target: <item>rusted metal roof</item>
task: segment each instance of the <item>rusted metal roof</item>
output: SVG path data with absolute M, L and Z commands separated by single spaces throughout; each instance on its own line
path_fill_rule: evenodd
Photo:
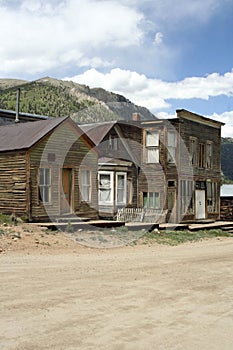
M 30 120 L 30 119 L 35 120 L 43 120 L 52 119 L 52 117 L 41 115 L 29 113 L 21 112 L 19 112 L 19 118 Z M 16 115 L 16 111 L 3 109 L 0 109 L 0 117 L 9 117 L 15 119 Z
M 113 126 L 117 123 L 115 120 L 114 122 L 110 122 L 98 124 L 91 124 L 79 125 L 79 126 L 87 135 L 95 144 L 95 145 L 99 145 L 100 143 Z
M 18 123 L 13 125 L 1 126 L 0 129 L 0 152 L 24 149 L 28 149 L 59 125 L 69 117 L 62 117 L 60 118 L 55 118 L 47 120 L 38 121 L 23 123 Z

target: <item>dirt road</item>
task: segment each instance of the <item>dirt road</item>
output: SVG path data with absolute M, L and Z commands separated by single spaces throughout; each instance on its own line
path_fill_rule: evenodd
M 159 246 L 160 245 L 127 247 L 103 250 L 84 248 L 54 254 L 38 253 L 22 254 L 15 252 L 0 256 L 0 309 L 0 338 L 1 350 L 89 350 L 93 349 L 104 350 L 143 350 L 147 349 L 166 350 L 172 349 L 199 350 L 233 350 L 233 240 L 228 237 L 173 247 Z

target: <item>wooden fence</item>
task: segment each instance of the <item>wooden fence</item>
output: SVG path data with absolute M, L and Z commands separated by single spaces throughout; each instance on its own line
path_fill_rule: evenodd
M 117 221 L 130 222 L 138 222 L 157 223 L 162 223 L 166 222 L 166 216 L 168 211 L 166 210 L 149 209 L 145 208 L 121 208 L 123 209 L 119 209 L 117 215 L 116 219 Z

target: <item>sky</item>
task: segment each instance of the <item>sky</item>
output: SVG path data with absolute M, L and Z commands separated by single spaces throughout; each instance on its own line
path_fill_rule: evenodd
M 175 117 L 176 109 L 186 109 L 198 114 L 223 122 L 222 137 L 233 137 L 233 43 L 232 39 L 233 27 L 233 0 L 58 0 L 0 0 L 1 19 L 0 24 L 0 78 L 18 78 L 32 81 L 47 76 L 59 79 L 69 80 L 92 87 L 100 87 L 123 95 L 134 103 L 146 107 L 159 118 Z

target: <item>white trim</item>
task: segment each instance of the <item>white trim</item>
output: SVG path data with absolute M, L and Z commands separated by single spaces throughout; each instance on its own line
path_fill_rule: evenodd
M 114 189 L 113 185 L 114 173 L 111 171 L 99 171 L 98 174 L 99 192 L 99 204 L 102 205 L 113 205 L 113 197 Z M 106 185 L 106 190 L 109 189 L 110 191 L 110 196 L 108 200 L 101 200 L 100 194 L 101 190 L 101 185 L 100 183 L 101 175 L 109 175 L 110 182 L 108 188 Z M 104 190 L 104 185 L 103 188 Z
M 116 205 L 125 205 L 127 202 L 127 173 L 125 172 L 116 172 Z M 118 178 L 119 174 L 120 176 L 124 176 L 124 189 L 123 187 L 124 191 L 123 200 L 122 202 L 118 202 L 118 198 L 117 194 L 118 190 Z

